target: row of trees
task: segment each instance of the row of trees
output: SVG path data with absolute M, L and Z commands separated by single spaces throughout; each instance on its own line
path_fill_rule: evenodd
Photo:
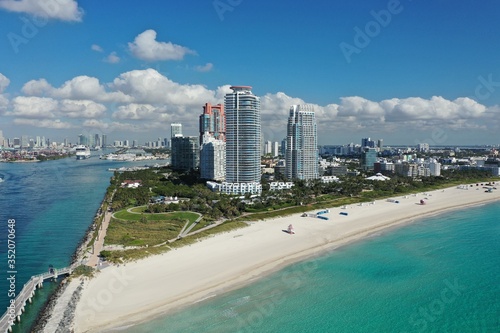
M 245 204 L 239 199 L 217 194 L 209 190 L 199 178 L 198 174 L 192 171 L 184 173 L 174 172 L 167 168 L 161 168 L 157 169 L 152 169 L 119 173 L 116 171 L 111 181 L 111 186 L 107 189 L 110 194 L 115 188 L 116 190 L 111 206 L 114 211 L 133 206 L 148 205 L 146 212 L 157 213 L 175 211 L 194 211 L 203 214 L 205 218 L 209 218 L 216 220 L 223 218 L 231 219 L 240 216 L 245 210 Z M 156 196 L 177 197 L 181 199 L 179 203 L 161 204 L 150 204 L 151 198 Z M 120 186 L 126 179 L 135 180 L 141 180 L 142 184 L 139 188 L 123 188 Z
M 167 168 L 160 168 L 130 172 L 116 173 L 112 179 L 109 191 L 116 189 L 111 208 L 115 210 L 122 209 L 126 207 L 149 204 L 147 211 L 154 213 L 174 211 L 193 211 L 201 213 L 207 218 L 217 220 L 223 218 L 231 219 L 239 216 L 247 212 L 278 209 L 293 206 L 306 205 L 327 199 L 358 196 L 364 191 L 369 191 L 369 196 L 373 198 L 400 194 L 415 190 L 437 186 L 454 181 L 466 181 L 472 179 L 483 179 L 489 177 L 487 172 L 479 170 L 456 170 L 444 171 L 440 177 L 430 177 L 415 178 L 393 175 L 390 180 L 382 181 L 374 181 L 366 180 L 365 176 L 341 177 L 340 182 L 323 183 L 319 180 L 308 181 L 296 180 L 292 189 L 287 191 L 269 191 L 269 186 L 265 179 L 262 180 L 263 192 L 261 196 L 251 200 L 249 195 L 243 200 L 210 191 L 200 179 L 196 172 L 181 173 L 173 172 Z M 160 196 L 183 198 L 179 203 L 163 204 L 150 204 L 151 197 Z M 134 189 L 121 188 L 120 184 L 127 179 L 142 180 L 142 187 Z
M 353 197 L 358 196 L 364 191 L 370 191 L 365 195 L 373 198 L 407 193 L 411 191 L 417 191 L 424 188 L 431 188 L 458 181 L 463 182 L 478 179 L 486 179 L 492 176 L 488 171 L 473 169 L 468 169 L 464 170 L 447 170 L 443 171 L 441 176 L 422 177 L 416 178 L 392 175 L 390 179 L 385 181 L 377 181 L 365 179 L 366 175 L 350 176 L 346 176 L 340 177 L 340 182 L 323 183 L 319 180 L 314 180 L 306 182 L 301 180 L 295 180 L 293 189 L 286 191 L 264 191 L 259 202 L 252 206 L 254 210 L 262 210 L 271 207 L 275 209 L 281 207 L 285 207 L 291 205 L 305 205 L 320 201 L 326 197 L 330 199 L 345 197 Z M 262 188 L 266 188 L 265 180 Z

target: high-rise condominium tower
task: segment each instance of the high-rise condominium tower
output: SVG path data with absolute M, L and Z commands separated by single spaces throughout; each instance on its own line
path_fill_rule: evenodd
M 315 179 L 319 177 L 318 164 L 317 129 L 314 110 L 311 105 L 292 105 L 290 109 L 288 121 L 287 132 L 286 159 L 286 177 L 289 179 L 300 179 L 304 180 Z
M 170 139 L 172 140 L 171 165 L 173 169 L 178 170 L 186 171 L 198 168 L 199 164 L 199 144 L 197 136 L 185 137 L 181 136 L 177 136 Z
M 207 179 L 219 181 L 225 181 L 225 170 L 226 152 L 225 135 L 226 121 L 224 112 L 224 108 L 222 104 L 212 105 L 210 103 L 206 103 L 203 107 L 203 113 L 199 116 L 200 146 L 200 175 L 202 179 Z
M 204 143 L 203 142 L 203 136 L 208 133 L 212 137 L 217 140 L 225 141 L 226 122 L 225 117 L 224 108 L 222 104 L 213 105 L 206 103 L 203 107 L 203 114 L 201 114 L 199 119 L 200 139 L 200 144 Z
M 225 99 L 226 127 L 226 182 L 233 183 L 260 183 L 261 173 L 260 169 L 261 133 L 260 99 L 252 93 L 250 86 L 231 86 L 233 92 L 226 94 Z

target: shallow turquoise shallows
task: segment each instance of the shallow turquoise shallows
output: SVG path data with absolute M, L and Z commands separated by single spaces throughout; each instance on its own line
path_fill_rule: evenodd
M 368 332 L 489 332 L 500 333 L 500 202 L 427 218 L 368 238 L 335 250 L 322 256 L 293 265 L 255 282 L 248 286 L 198 303 L 171 315 L 143 324 L 127 328 L 122 332 L 211 332 L 215 333 L 254 332 L 284 333 L 295 332 Z

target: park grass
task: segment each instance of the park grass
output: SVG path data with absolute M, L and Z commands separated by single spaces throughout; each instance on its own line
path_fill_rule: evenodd
M 82 276 L 89 277 L 93 277 L 94 275 L 94 268 L 84 265 L 79 265 L 73 270 L 72 277 L 78 277 Z
M 176 238 L 186 223 L 192 224 L 200 215 L 192 212 L 179 212 L 152 214 L 143 213 L 139 214 L 130 213 L 125 209 L 114 214 L 107 231 L 105 241 L 105 245 L 121 245 L 126 247 L 135 246 L 141 247 L 157 245 Z
M 129 249 L 121 251 L 101 251 L 101 255 L 106 258 L 106 260 L 112 263 L 122 263 L 129 262 L 145 258 L 152 255 L 164 253 L 171 249 L 169 246 L 165 245 L 164 246 L 143 248 L 137 249 Z
M 202 218 L 190 232 L 191 233 L 198 230 L 209 226 L 215 223 L 215 221 L 208 219 Z
M 233 220 L 229 220 L 213 228 L 202 231 L 194 235 L 177 240 L 174 242 L 169 244 L 170 247 L 175 248 L 180 247 L 194 243 L 205 238 L 213 236 L 217 234 L 227 232 L 238 229 L 243 228 L 248 226 L 248 224 L 244 222 Z
M 174 242 L 170 243 L 162 244 L 159 238 L 154 241 L 160 246 L 152 246 L 109 251 L 107 250 L 101 252 L 101 255 L 105 257 L 109 262 L 116 263 L 121 263 L 135 261 L 152 255 L 164 253 L 172 249 L 192 244 L 200 240 L 214 235 L 220 233 L 226 232 L 248 226 L 246 223 L 237 221 L 229 221 L 210 229 L 201 232 L 195 235 L 175 240 Z M 132 233 L 135 237 L 135 241 L 130 241 L 128 246 L 132 246 L 132 244 L 138 244 L 137 240 L 141 237 L 145 238 L 145 235 L 157 234 L 151 230 L 148 232 L 143 231 L 143 234 L 138 234 L 136 226 L 132 229 L 129 224 L 124 235 L 125 230 L 112 230 L 111 234 L 115 233 L 124 236 L 130 237 Z M 111 222 L 106 239 L 107 243 L 110 229 L 114 225 Z M 182 228 L 183 224 L 181 224 L 175 236 Z M 140 223 L 140 221 L 131 221 L 131 223 Z M 202 222 L 198 224 L 204 226 Z
M 180 219 L 164 220 L 130 221 L 113 218 L 110 223 L 105 240 L 105 245 L 139 246 L 151 246 L 159 244 L 171 239 L 176 238 L 184 225 L 187 221 Z
M 132 212 L 137 213 L 144 213 L 145 211 L 148 207 L 145 205 L 143 206 L 135 207 L 130 209 Z
M 190 222 L 194 222 L 199 216 L 198 214 L 191 212 L 180 212 L 158 213 L 153 214 L 151 213 L 138 213 L 142 207 L 138 207 L 131 210 L 133 211 L 137 211 L 137 213 L 133 213 L 129 212 L 125 209 L 114 213 L 114 217 L 117 219 L 131 221 L 139 221 L 145 218 L 149 221 L 160 221 L 164 220 L 167 221 L 177 219 L 189 220 Z

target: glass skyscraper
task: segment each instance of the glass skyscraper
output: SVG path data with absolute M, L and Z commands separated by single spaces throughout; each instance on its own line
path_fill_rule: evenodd
M 232 92 L 225 95 L 224 106 L 226 117 L 226 182 L 231 183 L 260 183 L 261 175 L 260 167 L 261 137 L 260 99 L 252 93 L 250 86 L 231 86 Z
M 172 140 L 171 165 L 173 169 L 177 170 L 188 171 L 199 167 L 199 146 L 198 137 L 191 136 L 189 137 L 176 136 L 171 139 Z
M 306 180 L 319 178 L 318 161 L 317 134 L 317 128 L 314 110 L 311 105 L 292 105 L 289 114 L 287 130 L 286 157 L 286 176 L 289 180 L 296 179 Z
M 365 170 L 372 170 L 374 169 L 374 165 L 377 161 L 377 159 L 378 153 L 376 148 L 364 148 L 362 152 L 361 159 L 361 167 Z

